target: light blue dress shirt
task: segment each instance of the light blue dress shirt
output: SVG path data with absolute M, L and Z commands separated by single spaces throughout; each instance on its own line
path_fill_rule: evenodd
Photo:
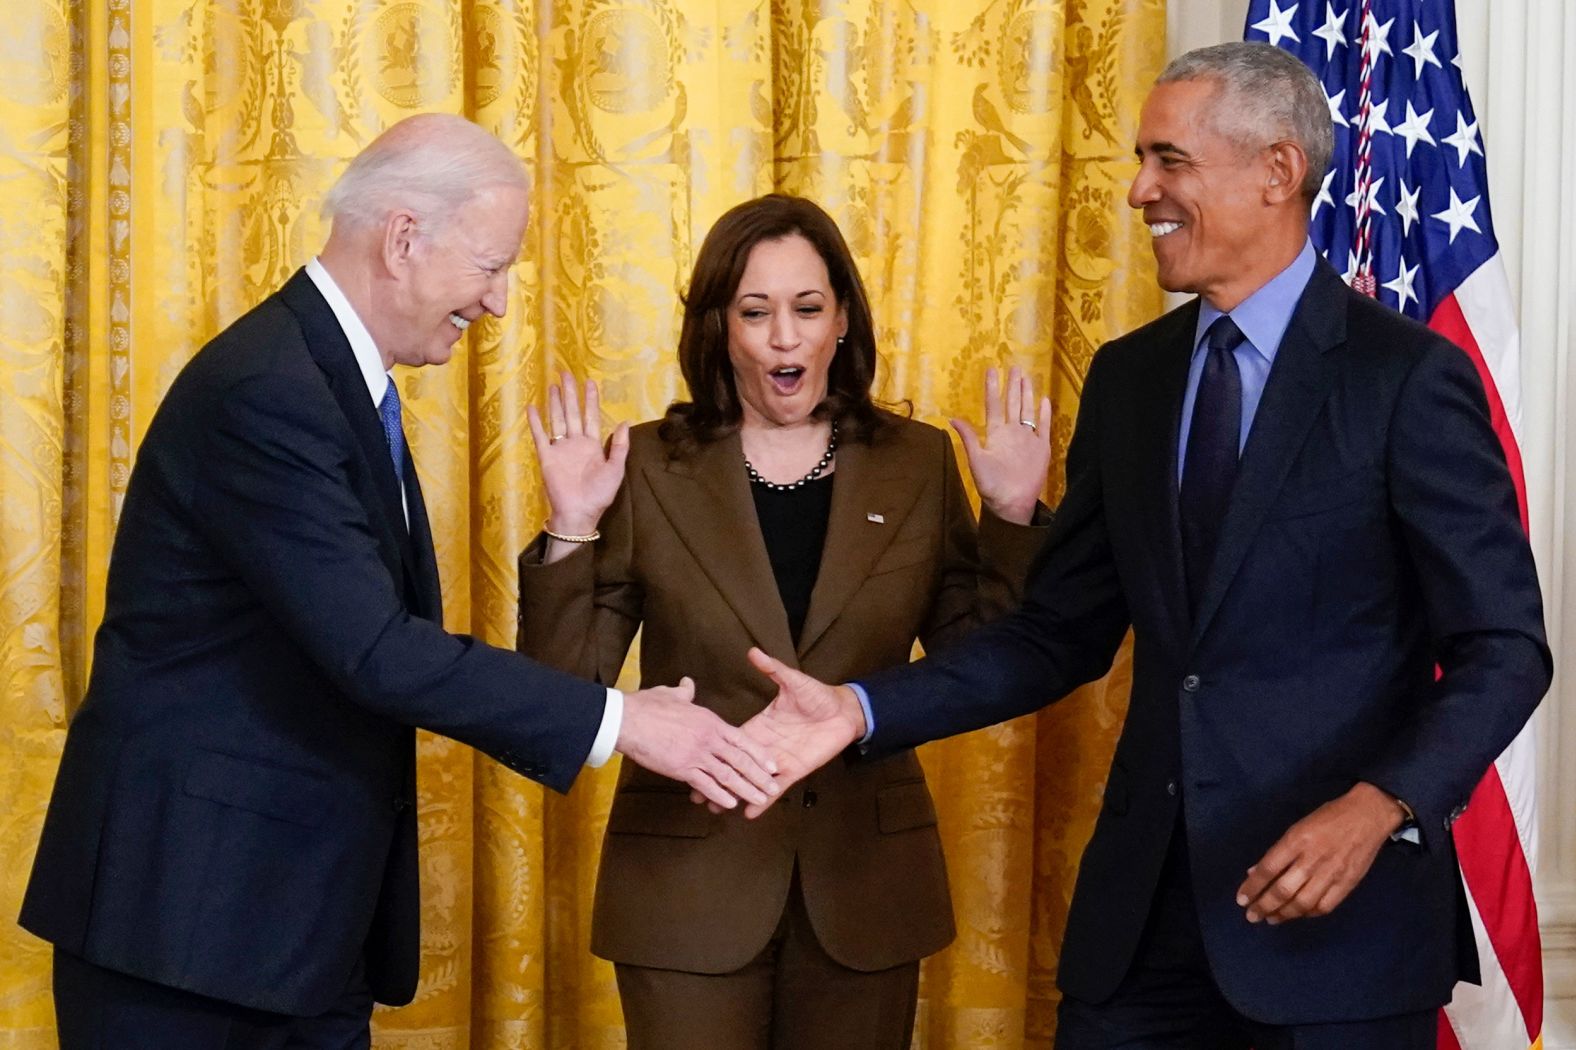
M 1276 354 L 1294 311 L 1314 270 L 1316 258 L 1315 249 L 1309 240 L 1291 264 L 1232 310 L 1229 314 L 1246 338 L 1234 351 L 1242 382 L 1242 418 L 1240 422 L 1239 453 L 1244 448 Z M 1182 409 L 1177 458 L 1177 476 L 1180 484 L 1199 381 L 1207 355 L 1203 351 L 1203 340 L 1208 327 L 1224 314 L 1204 300 L 1200 300 L 1200 308 Z

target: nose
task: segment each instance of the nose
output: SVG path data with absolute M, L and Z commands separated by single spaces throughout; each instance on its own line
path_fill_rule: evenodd
M 481 300 L 481 304 L 488 313 L 501 319 L 506 314 L 508 293 L 507 284 L 507 271 L 502 271 L 490 278 L 486 291 Z
M 1143 162 L 1135 174 L 1127 195 L 1127 203 L 1130 208 L 1139 209 L 1159 199 L 1158 185 L 1149 163 Z
M 799 342 L 796 326 L 796 319 L 791 309 L 780 309 L 773 312 L 770 334 L 770 343 L 773 348 L 786 350 L 795 347 Z

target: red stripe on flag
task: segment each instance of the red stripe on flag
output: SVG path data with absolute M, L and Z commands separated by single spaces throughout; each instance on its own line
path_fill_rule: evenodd
M 1474 791 L 1467 810 L 1453 828 L 1458 860 L 1501 968 L 1533 1037 L 1542 1032 L 1544 995 L 1540 936 L 1531 876 L 1497 767 L 1491 766 Z M 1486 968 L 1493 961 L 1481 960 Z
M 1492 426 L 1504 450 L 1517 495 L 1522 523 L 1525 529 L 1529 520 L 1521 454 L 1496 385 L 1476 340 L 1453 293 L 1441 301 L 1429 321 L 1429 327 L 1450 340 L 1466 351 L 1480 375 L 1488 399 Z
M 1436 1050 L 1461 1050 L 1460 1044 L 1444 1010 L 1440 1009 L 1438 1013 L 1438 1032 L 1436 1042 Z
M 1499 964 L 1534 1038 L 1543 1030 L 1543 980 L 1540 937 L 1531 876 L 1510 805 L 1496 766 L 1491 766 L 1473 793 L 1470 806 L 1453 829 L 1459 862 Z M 1527 526 L 1528 514 L 1521 455 L 1497 386 L 1456 298 L 1451 294 L 1439 304 L 1428 326 L 1460 346 L 1468 355 L 1480 375 L 1490 410 L 1491 425 L 1503 448 L 1518 501 L 1523 527 Z M 1439 1050 L 1458 1050 L 1459 1043 L 1441 1014 Z

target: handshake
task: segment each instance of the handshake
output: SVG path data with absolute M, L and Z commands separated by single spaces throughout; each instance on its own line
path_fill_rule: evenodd
M 748 652 L 751 663 L 779 687 L 775 700 L 741 727 L 731 726 L 711 712 L 694 705 L 694 682 L 686 676 L 675 687 L 655 687 L 628 694 L 615 750 L 654 772 L 689 784 L 693 800 L 720 812 L 744 803 L 746 817 L 755 818 L 765 811 L 786 789 L 865 736 L 867 729 L 861 704 L 850 686 L 830 686 L 783 664 L 755 647 Z

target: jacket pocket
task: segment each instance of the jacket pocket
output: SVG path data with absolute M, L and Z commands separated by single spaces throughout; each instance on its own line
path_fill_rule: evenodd
M 937 814 L 926 783 L 921 780 L 893 785 L 881 789 L 877 794 L 878 826 L 881 833 L 892 833 L 937 825 Z
M 272 765 L 209 750 L 198 750 L 188 770 L 183 787 L 184 794 L 308 828 L 318 828 L 331 805 L 332 797 L 328 778 L 307 771 Z
M 688 794 L 668 791 L 623 791 L 616 795 L 611 808 L 607 828 L 610 833 L 654 835 L 687 838 L 703 838 L 711 833 L 713 822 L 712 815 L 704 805 L 690 801 Z

